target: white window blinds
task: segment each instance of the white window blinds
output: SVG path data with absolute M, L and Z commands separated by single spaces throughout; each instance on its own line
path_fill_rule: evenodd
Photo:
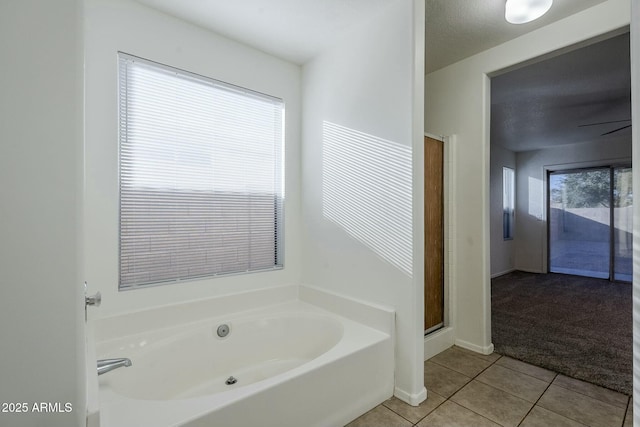
M 227 274 L 241 273 L 282 267 L 283 217 L 283 102 L 278 99 L 121 53 L 119 58 L 120 272 L 120 289 Z

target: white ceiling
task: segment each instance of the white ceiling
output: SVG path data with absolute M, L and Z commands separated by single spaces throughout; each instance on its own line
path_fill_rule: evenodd
M 157 9 L 273 55 L 298 64 L 302 64 L 333 43 L 356 22 L 380 11 L 397 0 L 137 0 L 138 2 Z
M 137 0 L 138 2 L 193 23 L 276 56 L 298 64 L 303 64 L 335 41 L 356 22 L 381 11 L 390 4 L 398 0 Z M 425 64 L 427 73 L 438 69 L 602 2 L 607 0 L 556 0 L 548 13 L 532 23 L 517 25 L 507 23 L 504 18 L 504 5 L 506 0 L 426 0 L 426 35 Z
M 567 144 L 599 137 L 600 127 L 577 128 L 579 124 L 628 118 L 628 79 L 629 68 L 627 48 L 619 45 L 609 48 L 582 49 L 540 64 L 536 64 L 493 79 L 492 84 L 496 90 L 493 96 L 492 142 L 519 151 L 562 143 Z M 407 0 L 136 0 L 141 3 L 297 64 L 303 64 L 334 43 L 357 22 L 384 11 L 393 2 Z M 520 25 L 508 24 L 504 18 L 504 0 L 426 0 L 426 41 L 425 64 L 427 72 L 436 70 L 607 0 L 555 0 L 551 9 L 545 16 L 531 23 Z M 623 130 L 610 138 L 624 136 Z
M 514 151 L 524 151 L 554 146 L 597 141 L 605 143 L 616 138 L 630 138 L 631 132 L 630 128 L 608 135 L 601 134 L 630 124 L 630 122 L 613 123 L 583 127 L 579 125 L 631 119 L 631 91 L 629 37 L 627 33 L 495 77 L 491 81 L 491 143 L 500 145 Z
M 508 23 L 504 18 L 504 8 L 506 0 L 426 0 L 426 23 L 425 64 L 427 73 L 444 67 L 460 60 L 498 45 L 534 30 L 603 2 L 607 0 L 555 0 L 549 12 L 539 19 L 526 24 L 516 25 Z

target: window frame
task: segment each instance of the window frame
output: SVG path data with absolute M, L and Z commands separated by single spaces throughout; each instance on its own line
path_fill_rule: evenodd
M 513 240 L 515 235 L 515 210 L 516 190 L 515 186 L 516 182 L 515 175 L 515 168 L 503 167 L 502 182 L 502 195 L 503 240 L 506 241 Z
M 283 99 L 209 77 L 119 51 L 117 60 L 118 64 L 117 93 L 118 115 L 118 170 L 117 174 L 118 184 L 118 290 L 122 291 L 138 289 L 192 281 L 200 281 L 214 278 L 278 270 L 284 269 L 284 239 L 285 193 L 285 117 L 286 107 Z M 228 272 L 219 272 L 205 275 L 187 276 L 144 283 L 131 283 L 123 284 L 122 275 L 122 180 L 121 160 L 123 133 L 122 106 L 122 93 L 121 69 L 123 61 L 139 63 L 171 73 L 188 80 L 192 79 L 199 83 L 207 83 L 243 95 L 273 102 L 280 105 L 280 138 L 273 141 L 278 145 L 274 159 L 274 216 L 273 220 L 274 236 L 273 266 L 265 268 L 241 270 Z M 184 191 L 195 191 L 192 189 Z

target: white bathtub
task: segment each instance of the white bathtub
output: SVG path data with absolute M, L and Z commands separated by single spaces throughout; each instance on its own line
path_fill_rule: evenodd
M 321 426 L 342 426 L 393 394 L 393 349 L 392 330 L 379 330 L 297 299 L 239 313 L 199 319 L 159 328 L 132 327 L 133 333 L 120 336 L 114 326 L 98 328 L 109 333 L 97 333 L 96 358 L 127 357 L 133 361 L 133 366 L 112 371 L 99 377 L 100 427 L 222 426 L 226 427 L 255 425 L 280 427 Z M 217 328 L 223 324 L 229 325 L 230 333 L 224 338 L 218 337 Z M 235 384 L 226 385 L 230 376 L 238 380 Z M 152 324 L 148 314 L 142 324 Z M 115 322 L 121 324 L 132 323 L 130 319 Z

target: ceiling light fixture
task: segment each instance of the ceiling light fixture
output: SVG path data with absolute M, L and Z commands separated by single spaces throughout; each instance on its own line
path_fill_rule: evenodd
M 507 0 L 505 8 L 505 18 L 509 23 L 516 24 L 523 24 L 537 19 L 546 13 L 552 7 L 553 0 Z

